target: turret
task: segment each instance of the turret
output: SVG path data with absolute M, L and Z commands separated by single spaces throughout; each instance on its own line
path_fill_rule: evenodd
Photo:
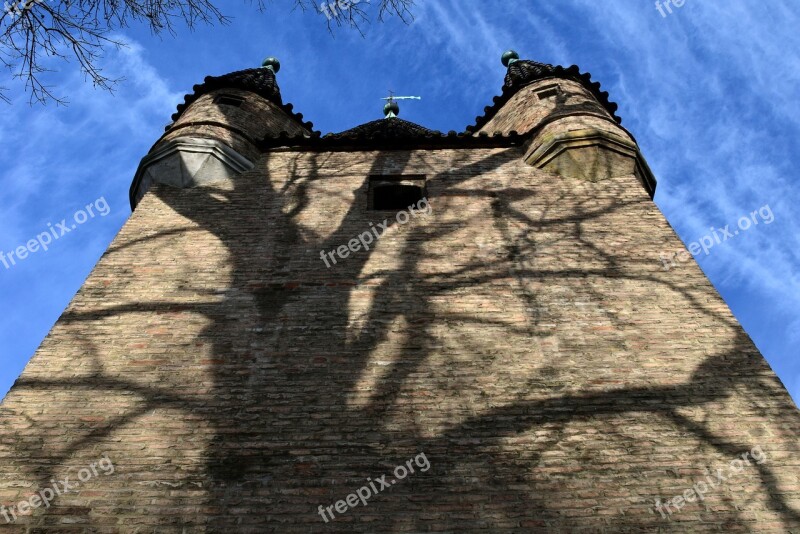
M 141 161 L 130 190 L 131 208 L 135 207 L 153 183 L 158 182 L 182 188 L 228 180 L 252 168 L 260 154 L 259 143 L 265 136 L 311 134 L 313 124 L 302 121 L 302 115 L 293 113 L 291 104 L 283 104 L 276 78 L 281 63 L 271 56 L 265 60 L 260 68 L 248 69 L 217 77 L 207 76 L 203 84 L 194 86 L 193 93 L 185 96 L 184 103 L 179 106 L 164 134 Z
M 476 124 L 466 129 L 475 135 L 516 132 L 527 137 L 525 160 L 528 164 L 563 176 L 595 181 L 632 174 L 637 176 L 651 197 L 655 194 L 656 182 L 632 135 L 620 125 L 621 119 L 616 115 L 617 105 L 608 100 L 608 93 L 600 90 L 600 84 L 591 80 L 590 73 L 581 73 L 577 65 L 567 68 L 520 59 L 516 51 L 509 50 L 500 58 L 507 71 L 502 94 L 494 99 L 494 105 L 486 107 L 484 116 L 476 118 Z

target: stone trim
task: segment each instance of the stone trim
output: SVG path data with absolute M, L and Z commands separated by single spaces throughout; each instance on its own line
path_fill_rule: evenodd
M 636 143 L 630 139 L 607 131 L 591 128 L 551 134 L 547 134 L 539 138 L 534 138 L 530 150 L 525 157 L 525 162 L 542 170 L 570 150 L 602 147 L 624 157 L 634 160 L 634 173 L 640 180 L 650 196 L 654 197 L 657 183 L 654 176 Z
M 140 162 L 129 193 L 132 211 L 153 183 L 161 183 L 180 188 L 188 188 L 215 182 L 230 180 L 235 176 L 253 168 L 254 163 L 222 142 L 210 138 L 190 137 L 181 137 L 166 142 L 159 148 L 146 155 Z
M 160 144 L 164 138 L 178 130 L 190 127 L 205 126 L 211 126 L 226 129 L 242 137 L 246 141 L 255 146 L 257 145 L 257 141 L 251 137 L 241 129 L 231 125 L 218 121 L 202 120 L 204 121 L 191 121 L 175 125 L 170 125 L 169 129 L 165 132 L 153 146 Z

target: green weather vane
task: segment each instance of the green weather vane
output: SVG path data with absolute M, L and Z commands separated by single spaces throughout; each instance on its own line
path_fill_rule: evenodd
M 399 106 L 396 101 L 401 100 L 421 100 L 421 96 L 395 96 L 393 91 L 389 90 L 390 95 L 380 99 L 387 101 L 386 105 L 384 106 L 384 110 L 385 118 L 395 118 L 399 113 Z

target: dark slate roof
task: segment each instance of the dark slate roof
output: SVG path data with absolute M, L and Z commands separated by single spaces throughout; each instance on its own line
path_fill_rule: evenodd
M 292 104 L 283 104 L 279 88 L 273 70 L 264 67 L 243 70 L 216 77 L 212 76 L 206 77 L 203 84 L 194 86 L 192 94 L 187 95 L 172 118 L 177 120 L 190 104 L 204 94 L 218 89 L 233 88 L 253 92 L 272 102 L 312 133 L 291 136 L 284 132 L 276 136 L 264 138 L 260 143 L 263 148 L 270 148 L 290 146 L 390 148 L 411 148 L 423 145 L 433 147 L 466 146 L 517 146 L 524 140 L 517 132 L 473 135 L 483 126 L 522 88 L 538 80 L 552 77 L 575 80 L 589 90 L 618 123 L 622 120 L 616 115 L 617 105 L 609 101 L 607 92 L 600 90 L 600 83 L 592 82 L 590 73 L 582 73 L 576 65 L 567 68 L 525 60 L 518 60 L 509 65 L 501 95 L 494 97 L 492 105 L 485 108 L 484 115 L 476 118 L 476 124 L 467 127 L 464 133 L 449 132 L 445 134 L 396 117 L 372 121 L 339 133 L 322 135 L 313 129 L 312 122 L 303 122 L 303 115 L 294 113 Z
M 582 73 L 575 64 L 567 68 L 525 60 L 518 60 L 509 65 L 501 95 L 493 98 L 493 105 L 485 107 L 483 116 L 476 117 L 475 124 L 467 127 L 466 132 L 476 132 L 492 119 L 499 110 L 522 88 L 538 80 L 551 77 L 575 80 L 591 92 L 616 121 L 620 124 L 621 120 L 615 113 L 618 108 L 617 104 L 610 101 L 608 93 L 600 90 L 600 82 L 592 82 L 590 73 Z
M 279 136 L 265 138 L 260 144 L 263 149 L 282 147 L 311 147 L 331 149 L 336 148 L 389 149 L 472 147 L 499 147 L 518 146 L 523 144 L 525 138 L 515 132 L 505 135 L 498 133 L 491 136 L 485 133 L 477 135 L 452 131 L 445 134 L 396 117 L 376 120 L 339 133 L 332 133 L 321 136 L 318 131 L 311 135 L 297 135 L 291 136 L 283 132 Z
M 219 76 L 209 76 L 205 78 L 203 84 L 193 86 L 193 93 L 185 95 L 183 104 L 178 105 L 177 112 L 172 115 L 173 122 L 179 118 L 187 108 L 201 96 L 215 90 L 222 89 L 238 89 L 252 92 L 274 103 L 291 117 L 298 121 L 309 131 L 313 130 L 313 124 L 309 122 L 304 122 L 302 114 L 294 113 L 292 104 L 283 104 L 280 92 L 274 72 L 268 68 L 261 67 L 242 70 Z
M 441 132 L 431 130 L 415 123 L 411 122 L 395 117 L 376 120 L 363 124 L 337 134 L 327 134 L 325 138 L 332 137 L 349 138 L 353 139 L 360 138 L 387 139 L 402 139 L 435 136 L 441 135 Z

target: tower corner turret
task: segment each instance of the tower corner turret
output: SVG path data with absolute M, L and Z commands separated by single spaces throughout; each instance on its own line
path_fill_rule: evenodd
M 205 78 L 204 83 L 194 86 L 193 93 L 185 95 L 165 132 L 141 161 L 130 189 L 131 208 L 134 209 L 153 183 L 163 183 L 175 187 L 184 188 L 211 183 L 228 181 L 253 167 L 261 152 L 259 144 L 264 137 L 283 134 L 292 135 L 312 134 L 313 124 L 302 121 L 302 114 L 294 113 L 292 104 L 284 104 L 276 79 L 276 74 L 280 69 L 280 63 L 275 57 L 267 57 L 261 67 L 233 72 L 222 76 Z
M 527 137 L 525 161 L 532 166 L 566 177 L 596 181 L 627 175 L 636 175 L 651 198 L 655 195 L 656 181 L 643 156 L 634 137 L 621 125 L 621 119 L 616 115 L 617 105 L 609 100 L 607 92 L 601 91 L 599 82 L 593 82 L 589 73 L 582 73 L 578 66 L 565 67 L 519 59 L 519 53 L 509 49 L 501 57 L 502 64 L 507 68 L 502 94 L 494 99 L 493 105 L 486 108 L 484 116 L 476 118 L 476 123 L 468 129 L 473 135 L 516 132 Z

